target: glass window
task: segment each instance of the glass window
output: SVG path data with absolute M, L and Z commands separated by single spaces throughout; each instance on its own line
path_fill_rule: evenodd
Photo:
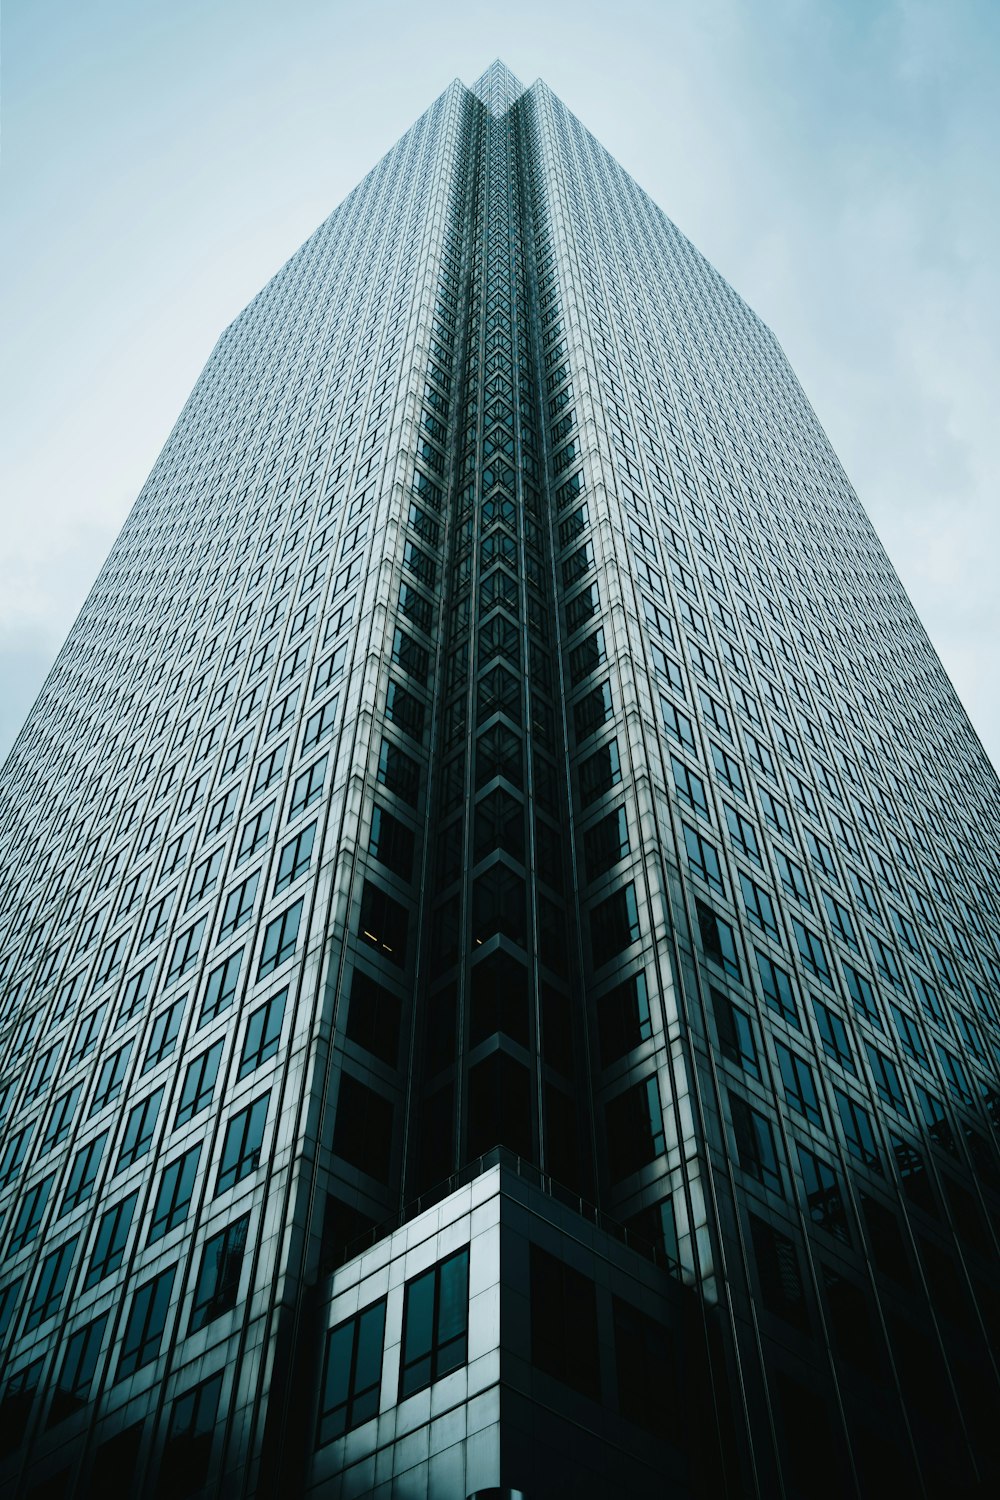
M 384 1298 L 330 1331 L 327 1336 L 317 1442 L 319 1447 L 376 1416 L 379 1411 L 386 1302 Z
M 72 1333 L 65 1343 L 63 1356 L 46 1424 L 52 1426 L 82 1409 L 88 1399 L 109 1314 L 105 1313 L 90 1323 Z
M 749 1016 L 720 991 L 712 987 L 710 991 L 713 1010 L 719 1035 L 720 1049 L 723 1055 L 753 1077 L 761 1078 L 752 1023 Z
M 164 1169 L 153 1208 L 147 1244 L 154 1242 L 183 1222 L 187 1215 L 194 1189 L 200 1150 L 199 1145 L 192 1148 Z
M 182 1500 L 202 1489 L 208 1474 L 214 1433 L 219 1423 L 219 1405 L 223 1379 L 222 1374 L 216 1374 L 174 1400 L 159 1466 L 158 1493 L 162 1500 Z
M 185 1002 L 182 998 L 160 1013 L 154 1018 L 150 1032 L 150 1039 L 140 1073 L 145 1074 L 171 1054 L 175 1049 Z
M 698 832 L 686 824 L 682 824 L 683 835 L 690 869 L 718 893 L 725 894 L 725 887 L 717 851 L 713 845 Z
M 679 1432 L 680 1406 L 674 1369 L 673 1341 L 667 1329 L 649 1318 L 638 1309 L 615 1296 L 613 1303 L 615 1359 L 618 1387 L 619 1408 L 623 1416 L 663 1438 L 676 1438 Z
M 259 871 L 248 877 L 229 893 L 225 900 L 217 938 L 220 942 L 231 935 L 251 919 L 255 898 L 260 876 Z
M 783 1192 L 779 1163 L 772 1128 L 767 1119 L 738 1095 L 730 1091 L 729 1098 L 733 1127 L 737 1145 L 737 1159 L 742 1170 L 766 1187 L 779 1194 Z
M 237 1076 L 239 1080 L 262 1065 L 277 1053 L 281 1032 L 286 998 L 288 991 L 285 987 L 249 1016 L 244 1044 Z
M 129 1112 L 115 1169 L 115 1175 L 130 1166 L 148 1152 L 152 1143 L 160 1104 L 165 1090 L 161 1087 L 136 1104 Z
M 186 1070 L 175 1120 L 175 1128 L 191 1119 L 211 1102 L 225 1044 L 221 1039 L 191 1061 Z
M 598 1399 L 600 1394 L 600 1368 L 596 1288 L 591 1279 L 535 1245 L 530 1246 L 531 1359 L 536 1367 L 592 1399 Z
M 89 1265 L 84 1282 L 84 1290 L 88 1289 L 121 1266 L 127 1240 L 139 1194 L 138 1189 L 104 1212 L 100 1220 Z
M 232 1187 L 256 1169 L 259 1163 L 270 1096 L 269 1091 L 231 1118 L 227 1127 L 215 1191 L 217 1195 Z
M 800 1029 L 801 1025 L 790 977 L 786 972 L 765 954 L 759 950 L 754 950 L 763 993 L 767 1004 L 788 1022 Z
M 599 1040 L 602 1066 L 607 1066 L 651 1037 L 653 1030 L 645 973 L 638 973 L 597 1000 Z
M 465 1364 L 467 1356 L 468 1316 L 468 1278 L 469 1252 L 466 1247 L 407 1283 L 405 1292 L 400 1379 L 400 1399 L 407 1397 Z
M 824 1052 L 844 1069 L 852 1074 L 857 1074 L 845 1024 L 839 1016 L 816 997 L 811 997 Z
M 836 1088 L 834 1094 L 844 1131 L 846 1143 L 849 1151 L 865 1164 L 877 1171 L 882 1171 L 874 1134 L 868 1114 L 861 1105 Z
M 294 954 L 303 905 L 300 899 L 279 916 L 269 923 L 265 931 L 257 975 L 258 980 L 272 972 Z
M 630 883 L 591 910 L 590 917 L 591 937 L 594 962 L 599 965 L 605 963 L 639 938 L 640 930 L 634 885 Z
M 610 1101 L 606 1107 L 608 1154 L 612 1180 L 617 1182 L 662 1154 L 665 1148 L 664 1130 L 657 1079 L 654 1075 L 634 1085 Z
M 59 1218 L 79 1206 L 91 1196 L 99 1169 L 104 1147 L 108 1138 L 109 1132 L 105 1131 L 80 1148 L 74 1157 L 67 1182 Z
M 782 1043 L 776 1042 L 776 1051 L 786 1098 L 791 1108 L 815 1124 L 822 1124 L 822 1114 L 811 1070 L 805 1060 Z
M 27 1333 L 57 1311 L 68 1279 L 79 1237 L 74 1237 L 50 1252 L 43 1261 L 34 1293 L 26 1316 L 24 1328 Z
M 203 1025 L 225 1011 L 234 1001 L 243 952 L 242 948 L 236 951 L 209 975 L 199 1020 L 199 1027 Z
M 732 927 L 702 902 L 695 901 L 700 935 L 706 958 L 719 966 L 735 978 L 740 979 L 741 973 L 735 935 Z
M 246 1214 L 206 1241 L 194 1295 L 188 1333 L 195 1332 L 234 1307 L 236 1302 L 250 1217 Z
M 346 1029 L 349 1038 L 393 1068 L 397 1065 L 402 1003 L 398 996 L 361 970 L 354 970 Z
M 303 830 L 282 849 L 279 860 L 273 894 L 277 895 L 298 878 L 309 867 L 317 826 L 315 822 Z
M 843 1198 L 837 1177 L 833 1169 L 805 1147 L 798 1144 L 797 1148 L 805 1200 L 809 1216 L 814 1223 L 828 1232 L 845 1241 L 849 1238 Z
M 157 1358 L 170 1304 L 170 1298 L 176 1269 L 175 1265 L 163 1271 L 144 1284 L 134 1295 L 127 1322 L 115 1379 L 123 1379 Z

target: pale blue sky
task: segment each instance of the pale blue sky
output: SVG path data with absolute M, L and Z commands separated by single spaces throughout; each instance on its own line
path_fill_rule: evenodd
M 297 0 L 7 0 L 2 25 L 2 121 L 3 485 L 0 567 L 0 755 L 5 753 L 219 331 L 455 75 L 471 82 L 498 53 L 526 83 L 541 75 L 776 331 L 889 551 L 995 763 L 1000 762 L 1000 624 L 997 405 L 1000 372 L 999 7 L 995 0 L 646 0 L 414 4 Z

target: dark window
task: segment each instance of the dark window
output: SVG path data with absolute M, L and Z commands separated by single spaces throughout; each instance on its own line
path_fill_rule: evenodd
M 138 1422 L 111 1437 L 97 1448 L 90 1478 L 90 1493 L 105 1500 L 129 1500 L 133 1492 L 133 1480 L 142 1442 L 143 1422 Z
M 463 1249 L 407 1283 L 405 1293 L 400 1378 L 400 1400 L 420 1390 L 465 1364 L 467 1358 L 469 1250 Z
M 762 990 L 767 1004 L 788 1022 L 796 1027 L 801 1028 L 791 980 L 788 974 L 765 954 L 758 949 L 755 953 Z
M 473 966 L 470 976 L 470 1042 L 473 1047 L 489 1036 L 502 1032 L 527 1048 L 529 1041 L 528 996 L 528 976 L 524 965 L 505 952 L 494 952 Z
M 802 1058 L 782 1043 L 776 1042 L 776 1052 L 786 1098 L 791 1108 L 813 1123 L 822 1125 L 823 1119 L 815 1084 L 810 1068 Z
M 59 1217 L 64 1215 L 91 1197 L 99 1169 L 104 1147 L 109 1133 L 106 1131 L 82 1147 L 74 1157 L 67 1182 Z
M 832 1168 L 803 1146 L 797 1146 L 805 1200 L 809 1216 L 815 1224 L 844 1241 L 849 1239 L 846 1212 L 838 1179 Z
M 663 1438 L 676 1437 L 680 1407 L 672 1363 L 672 1340 L 667 1329 L 646 1316 L 630 1304 L 616 1297 L 613 1301 L 615 1354 L 620 1412 L 623 1416 Z
M 581 802 L 585 808 L 622 780 L 620 757 L 616 740 L 611 740 L 607 745 L 603 746 L 582 763 L 579 773 Z
M 376 1416 L 379 1410 L 386 1302 L 384 1298 L 327 1333 L 317 1446 L 327 1443 Z
M 216 1188 L 217 1195 L 230 1188 L 254 1171 L 259 1164 L 270 1095 L 266 1093 L 233 1116 L 227 1126 Z
M 531 1123 L 531 1094 L 530 1077 L 527 1069 L 503 1052 L 495 1052 L 470 1070 L 468 1089 L 468 1154 L 474 1158 L 502 1144 L 519 1155 L 531 1155 L 533 1141 Z
M 719 1034 L 720 1048 L 723 1055 L 753 1077 L 760 1078 L 760 1072 L 752 1023 L 749 1016 L 713 986 L 710 991 L 713 1010 Z
M 65 1348 L 46 1424 L 52 1426 L 79 1411 L 86 1404 L 96 1367 L 109 1314 L 106 1313 L 69 1336 L 65 1343 Z
M 106 1058 L 101 1065 L 89 1113 L 93 1115 L 118 1098 L 123 1085 L 132 1043 L 128 1041 L 112 1055 Z
M 360 936 L 381 954 L 400 967 L 405 966 L 408 923 L 408 913 L 405 907 L 366 879 L 363 888 L 358 930 Z
M 613 707 L 610 683 L 604 682 L 581 699 L 574 705 L 574 723 L 576 740 L 578 744 L 587 738 L 612 717 Z
M 383 740 L 381 747 L 377 774 L 379 782 L 412 806 L 416 806 L 419 790 L 419 768 L 416 762 L 390 742 Z
M 474 882 L 472 908 L 472 942 L 477 946 L 496 933 L 503 934 L 523 947 L 525 942 L 526 902 L 525 882 L 521 876 L 512 871 L 502 861 L 498 861 Z
M 39 1154 L 43 1156 L 66 1139 L 71 1131 L 76 1109 L 83 1091 L 83 1083 L 78 1083 L 60 1097 L 54 1105 L 42 1139 Z M 27 1127 L 20 1137 L 22 1146 L 26 1146 L 31 1127 Z M 10 1180 L 9 1172 L 6 1177 L 4 1171 L 0 1168 L 0 1185 Z M 11 1154 L 9 1146 L 3 1161 L 8 1162 Z M 18 1138 L 9 1144 L 14 1145 Z
M 45 1359 L 42 1356 L 9 1376 L 3 1388 L 3 1395 L 0 1401 L 0 1457 L 4 1457 L 18 1449 L 26 1432 Z
M 388 1182 L 393 1141 L 393 1105 L 388 1099 L 344 1073 L 341 1078 L 333 1147 L 336 1154 L 381 1182 Z
M 796 1493 L 829 1499 L 844 1494 L 844 1486 L 834 1446 L 829 1416 L 824 1398 L 779 1371 L 774 1382 L 780 1398 L 780 1408 L 784 1429 L 784 1442 L 782 1446 L 782 1463 L 790 1490 L 793 1485 Z
M 686 824 L 682 824 L 683 833 L 689 868 L 711 887 L 722 895 L 726 892 L 717 851 L 715 847 L 697 831 Z
M 612 1179 L 617 1182 L 663 1153 L 665 1148 L 664 1131 L 657 1079 L 652 1076 L 633 1086 L 609 1102 L 606 1108 L 609 1165 Z
M 794 1243 L 788 1236 L 751 1214 L 749 1218 L 754 1251 L 763 1302 L 767 1310 L 779 1316 L 802 1332 L 807 1332 L 809 1323 L 808 1309 L 798 1256 Z
M 611 868 L 629 852 L 628 823 L 624 806 L 620 807 L 605 817 L 584 835 L 584 849 L 588 880 L 594 880 Z
M 68 1279 L 79 1237 L 74 1237 L 50 1252 L 43 1261 L 33 1297 L 26 1316 L 24 1327 L 26 1332 L 32 1330 L 57 1311 Z
M 154 1018 L 150 1033 L 150 1038 L 141 1071 L 144 1075 L 171 1054 L 175 1049 L 185 1002 L 182 998 L 160 1013 Z
M 877 1332 L 878 1322 L 872 1315 L 867 1296 L 860 1288 L 829 1266 L 822 1265 L 822 1277 L 832 1329 L 834 1345 L 838 1354 L 860 1368 L 873 1372 L 881 1366 L 884 1358 L 882 1343 Z
M 123 1379 L 157 1358 L 170 1304 L 170 1298 L 176 1267 L 170 1267 L 148 1281 L 135 1293 L 127 1322 L 115 1379 Z
M 730 1092 L 729 1096 L 734 1132 L 737 1144 L 737 1159 L 742 1170 L 773 1191 L 782 1194 L 781 1174 L 771 1126 L 767 1119 L 736 1094 Z
M 591 938 L 595 964 L 604 964 L 639 938 L 640 930 L 634 884 L 630 883 L 622 889 L 595 907 L 590 914 Z
M 309 867 L 317 825 L 313 823 L 303 830 L 281 850 L 273 894 L 277 895 L 298 878 Z
M 224 1042 L 220 1040 L 191 1061 L 186 1070 L 175 1120 L 175 1127 L 185 1123 L 206 1107 L 211 1101 L 224 1048 Z
M 388 685 L 385 714 L 386 718 L 417 743 L 421 743 L 424 735 L 425 715 L 425 707 L 415 696 L 395 682 L 391 681 Z
M 218 1373 L 174 1400 L 159 1468 L 158 1493 L 162 1500 L 180 1500 L 201 1489 L 207 1477 L 211 1456 L 213 1436 L 218 1424 L 218 1412 L 223 1376 Z
M 702 902 L 696 901 L 696 907 L 700 937 L 706 958 L 736 978 L 740 978 L 741 973 L 735 937 L 732 927 Z
M 840 1017 L 816 997 L 812 997 L 812 1001 L 824 1053 L 853 1075 L 856 1071 L 845 1025 Z
M 284 1013 L 284 1007 L 288 992 L 286 987 L 274 995 L 264 1004 L 251 1013 L 248 1019 L 246 1033 L 237 1076 L 240 1080 L 275 1055 L 278 1050 Z
M 191 1313 L 189 1332 L 193 1332 L 203 1327 L 235 1306 L 240 1278 L 250 1215 L 246 1214 L 207 1240 L 204 1247 Z
M 874 1134 L 868 1114 L 861 1105 L 839 1090 L 835 1089 L 834 1094 L 849 1151 L 874 1170 L 882 1171 Z
M 170 965 L 165 978 L 166 985 L 170 985 L 191 969 L 197 961 L 201 941 L 208 919 L 203 917 L 178 937 L 175 943 Z
M 129 1231 L 139 1194 L 137 1189 L 104 1213 L 100 1220 L 88 1269 L 84 1282 L 84 1290 L 88 1289 L 121 1266 Z
M 866 1041 L 865 1049 L 873 1074 L 876 1090 L 883 1102 L 905 1115 L 909 1114 L 899 1074 L 894 1062 L 878 1049 Z
M 600 1396 L 600 1376 L 596 1290 L 593 1282 L 587 1277 L 536 1246 L 530 1245 L 530 1264 L 531 1359 L 536 1367 L 594 1400 Z
M 209 975 L 198 1026 L 203 1025 L 225 1011 L 232 1003 L 235 996 L 243 949 L 239 949 Z
M 165 1090 L 161 1087 L 135 1105 L 129 1112 L 115 1169 L 115 1175 L 132 1165 L 149 1151 L 153 1139 L 160 1104 Z
M 399 1035 L 402 1002 L 394 993 L 360 970 L 354 970 L 346 1030 L 348 1037 L 392 1067 L 397 1066 Z
M 194 1189 L 200 1150 L 199 1145 L 192 1148 L 164 1169 L 152 1212 L 147 1244 L 154 1242 L 183 1222 L 187 1215 Z
M 294 954 L 303 905 L 300 899 L 279 916 L 270 922 L 265 930 L 257 974 L 258 981 L 272 972 Z
M 601 1063 L 605 1068 L 652 1037 L 652 1020 L 645 974 L 636 974 L 597 1000 L 598 1035 L 601 1046 Z
M 896 1214 L 878 1200 L 862 1192 L 861 1197 L 861 1207 L 874 1262 L 877 1268 L 906 1288 L 912 1287 L 913 1278 L 903 1236 Z
M 227 894 L 223 908 L 217 940 L 221 942 L 247 923 L 251 918 L 260 876 L 259 871 L 248 877 Z
M 7 1249 L 7 1255 L 11 1257 L 37 1236 L 48 1198 L 55 1178 L 54 1173 L 33 1186 L 25 1193 L 14 1219 L 12 1233 Z
M 328 756 L 324 756 L 297 776 L 293 784 L 287 816 L 288 821 L 293 819 L 316 801 L 322 794 L 328 760 Z

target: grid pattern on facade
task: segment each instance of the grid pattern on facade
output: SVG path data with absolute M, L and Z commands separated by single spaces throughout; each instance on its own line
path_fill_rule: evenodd
M 451 86 L 220 338 L 4 768 L 0 825 L 0 1340 L 8 1355 L 0 1400 L 11 1472 L 89 1484 L 118 1449 L 150 1472 L 241 1476 L 248 1494 L 291 1420 L 292 1385 L 268 1406 L 263 1371 L 293 1369 L 309 1336 L 307 1286 L 409 1199 L 499 1144 L 645 1237 L 720 1316 L 747 1474 L 809 1494 L 811 1452 L 848 1492 L 908 1473 L 932 1493 L 994 1474 L 1000 1201 L 1000 808 L 996 778 L 894 573 L 773 335 L 542 83 L 526 89 L 497 61 L 472 88 Z

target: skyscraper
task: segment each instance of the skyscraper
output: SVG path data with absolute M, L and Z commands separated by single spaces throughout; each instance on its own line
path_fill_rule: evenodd
M 553 95 L 494 64 L 471 90 L 456 81 L 222 334 L 3 768 L 0 934 L 0 1339 L 0 1485 L 31 1495 L 652 1496 L 992 1494 L 998 1468 L 1000 936 L 997 779 L 774 336 Z

